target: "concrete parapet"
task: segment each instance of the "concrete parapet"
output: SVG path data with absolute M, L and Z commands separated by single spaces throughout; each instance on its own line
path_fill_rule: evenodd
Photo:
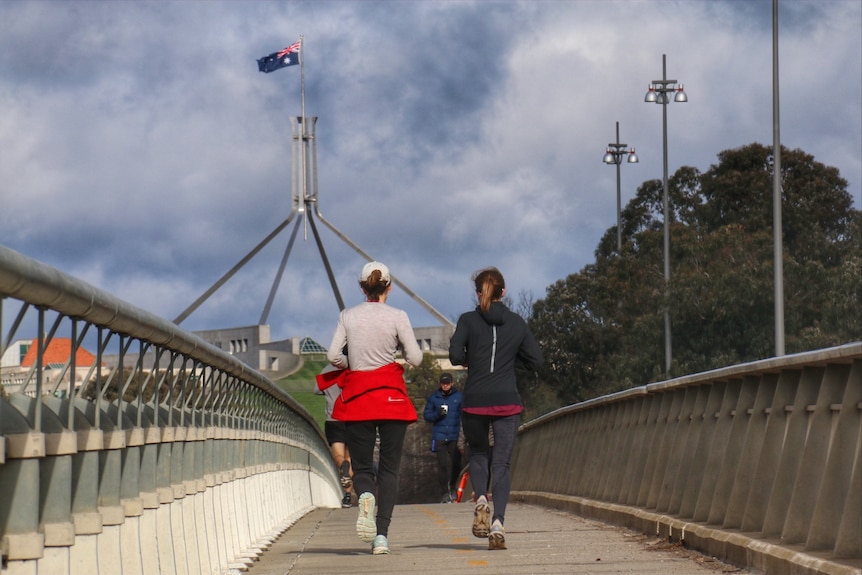
M 45 465 L 59 457 L 9 459 L 0 466 L 0 478 L 29 477 L 33 498 L 16 497 L 14 507 L 9 500 L 2 502 L 6 516 L 18 517 L 20 532 L 3 531 L 2 548 L 7 567 L 3 573 L 55 572 L 88 574 L 95 571 L 123 574 L 168 573 L 186 574 L 211 573 L 252 562 L 270 545 L 276 536 L 305 513 L 318 506 L 338 507 L 341 490 L 333 477 L 324 477 L 308 466 L 249 463 L 249 468 L 234 469 L 229 481 L 208 486 L 204 478 L 184 480 L 181 485 L 161 488 L 156 492 L 140 492 L 135 499 L 122 499 L 120 505 L 98 505 L 96 494 L 109 486 L 119 495 L 118 483 L 111 479 L 111 473 L 120 474 L 123 467 L 103 468 L 91 490 L 77 490 L 80 510 L 72 512 L 69 500 L 74 489 L 71 469 L 61 472 Z M 37 495 L 40 482 L 44 485 L 56 485 L 67 491 L 68 521 L 38 525 L 39 505 Z M 96 463 L 101 455 L 107 463 L 115 450 L 81 452 L 76 467 L 82 471 L 99 469 L 88 465 L 88 453 Z M 35 510 L 32 515 L 18 509 L 22 503 Z M 125 456 L 143 457 L 140 448 L 133 446 L 134 452 Z M 22 485 L 9 487 L 20 495 Z M 185 487 L 182 494 L 176 493 L 175 487 Z M 28 467 L 32 473 L 19 473 Z
M 550 505 L 647 532 L 656 531 L 720 558 L 772 574 L 862 574 L 862 342 L 836 348 L 726 368 L 627 391 L 564 408 L 522 426 L 512 465 L 513 498 Z

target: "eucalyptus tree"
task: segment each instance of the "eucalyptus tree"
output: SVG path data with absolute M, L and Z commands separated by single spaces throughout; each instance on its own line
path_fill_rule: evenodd
M 673 376 L 769 357 L 774 349 L 774 305 L 771 148 L 756 143 L 718 153 L 718 162 L 702 173 L 694 167 L 682 166 L 669 180 L 671 255 L 672 270 L 668 293 L 674 340 Z M 621 213 L 622 248 L 618 250 L 616 226 L 607 230 L 595 250 L 595 262 L 547 287 L 546 296 L 534 303 L 531 325 L 548 358 L 541 379 L 558 393 L 561 402 L 572 402 L 664 378 L 662 324 L 664 297 L 662 222 L 662 181 L 650 180 L 643 183 Z M 862 339 L 862 219 L 838 171 L 797 150 L 782 150 L 782 176 L 786 349 L 788 354 Z

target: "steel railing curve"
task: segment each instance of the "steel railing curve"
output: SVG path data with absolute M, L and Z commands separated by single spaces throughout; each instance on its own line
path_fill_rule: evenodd
M 282 531 L 314 507 L 339 507 L 342 492 L 320 427 L 302 406 L 260 373 L 179 326 L 136 307 L 56 269 L 0 245 L 0 329 L 9 331 L 0 335 L 0 356 L 27 333 L 26 346 L 37 348 L 17 364 L 0 369 L 0 547 L 4 568 L 14 572 L 215 573 L 247 565 Z M 65 364 L 48 355 L 61 343 L 66 346 Z M 2 313 L 11 303 L 20 306 L 11 320 Z M 90 362 L 87 346 L 96 347 Z

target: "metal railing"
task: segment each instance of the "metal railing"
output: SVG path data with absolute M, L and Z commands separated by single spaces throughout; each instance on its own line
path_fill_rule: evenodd
M 148 313 L 57 270 L 0 246 L 0 330 L 5 330 L 3 311 L 16 305 L 7 335 L 0 333 L 0 355 L 28 329 L 36 350 L 31 365 L 3 368 L 3 382 L 12 383 L 0 399 L 0 551 L 5 572 L 86 573 L 216 573 L 248 564 L 281 532 L 315 506 L 339 507 L 341 495 L 338 477 L 320 429 L 305 409 L 260 373 L 171 322 Z M 45 355 L 61 341 L 69 347 L 61 363 Z M 95 347 L 92 359 L 84 350 L 87 345 Z M 110 355 L 117 358 L 112 367 L 104 360 Z
M 862 574 L 862 342 L 839 347 L 740 365 L 641 387 L 563 408 L 522 426 L 512 465 L 513 498 L 547 505 L 665 537 L 726 560 L 770 574 Z

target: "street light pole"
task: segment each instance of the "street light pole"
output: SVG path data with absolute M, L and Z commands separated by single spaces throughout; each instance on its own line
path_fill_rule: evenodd
M 773 0 L 773 152 L 774 160 L 773 183 L 773 224 L 774 288 L 775 334 L 775 357 L 783 356 L 785 352 L 784 297 L 783 276 L 783 251 L 782 216 L 781 159 L 779 96 L 778 5 L 778 0 Z
M 663 200 L 664 266 L 665 294 L 664 310 L 665 344 L 665 371 L 666 377 L 670 377 L 672 358 L 672 348 L 671 325 L 669 307 L 670 256 L 669 223 L 670 219 L 668 181 L 667 113 L 667 106 L 669 102 L 668 93 L 675 92 L 674 102 L 687 102 L 687 97 L 681 84 L 677 88 L 677 80 L 668 80 L 666 76 L 666 55 L 662 55 L 663 76 L 661 80 L 653 80 L 645 97 L 645 101 L 662 105 L 663 115 Z
M 636 163 L 639 161 L 634 148 L 628 152 L 624 151 L 628 144 L 620 143 L 619 138 L 619 123 L 617 120 L 616 125 L 616 143 L 609 143 L 603 161 L 605 164 L 616 164 L 617 187 L 616 191 L 617 215 L 617 253 L 621 253 L 622 246 L 621 233 L 621 190 L 620 167 L 624 155 L 628 154 L 627 163 Z

